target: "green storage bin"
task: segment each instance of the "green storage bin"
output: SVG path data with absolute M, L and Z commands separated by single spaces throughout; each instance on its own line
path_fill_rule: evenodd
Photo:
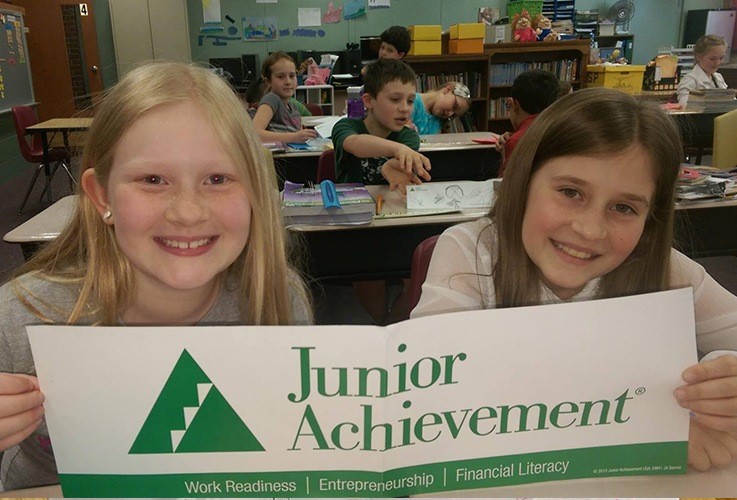
M 513 0 L 508 2 L 507 7 L 507 14 L 511 22 L 515 14 L 519 14 L 524 10 L 528 11 L 532 20 L 538 14 L 542 12 L 543 0 Z

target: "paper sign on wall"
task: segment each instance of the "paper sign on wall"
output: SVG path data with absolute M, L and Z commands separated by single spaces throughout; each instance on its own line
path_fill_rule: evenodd
M 304 496 L 397 496 L 577 478 L 686 473 L 689 411 L 677 405 L 672 394 L 684 369 L 696 362 L 692 293 L 690 288 L 617 299 L 448 314 L 412 320 L 389 326 L 95 328 L 87 327 L 32 326 L 29 332 L 64 497 L 127 497 L 145 492 L 150 497 Z

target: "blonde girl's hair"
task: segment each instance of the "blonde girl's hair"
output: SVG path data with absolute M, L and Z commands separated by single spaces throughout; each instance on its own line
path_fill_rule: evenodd
M 617 156 L 631 147 L 639 147 L 648 158 L 656 184 L 643 232 L 635 249 L 622 264 L 602 277 L 597 296 L 610 297 L 663 290 L 669 287 L 669 260 L 673 239 L 674 209 L 674 192 L 682 155 L 681 140 L 677 125 L 657 104 L 635 98 L 617 90 L 602 88 L 591 88 L 578 91 L 559 99 L 540 114 L 528 129 L 511 155 L 495 204 L 490 214 L 497 232 L 498 260 L 492 271 L 497 308 L 536 304 L 540 302 L 540 280 L 537 269 L 527 254 L 522 242 L 522 228 L 529 192 L 531 178 L 547 162 L 555 158 L 573 155 L 595 157 Z M 482 235 L 480 242 L 492 243 L 492 235 Z
M 720 36 L 711 34 L 707 34 L 700 37 L 696 42 L 693 49 L 695 55 L 702 55 L 708 52 L 713 47 L 727 46 L 726 41 Z
M 93 123 L 86 137 L 80 170 L 94 168 L 97 181 L 106 188 L 113 164 L 115 148 L 122 135 L 146 112 L 160 105 L 189 101 L 199 106 L 207 117 L 226 153 L 233 159 L 241 174 L 252 209 L 249 241 L 242 252 L 223 274 L 222 280 L 241 289 L 240 312 L 245 324 L 267 325 L 288 324 L 292 316 L 290 292 L 306 297 L 303 284 L 287 263 L 286 235 L 281 217 L 275 171 L 270 153 L 263 147 L 238 98 L 226 82 L 206 68 L 180 63 L 150 63 L 132 70 L 109 91 L 97 107 Z M 76 211 L 70 223 L 55 240 L 42 249 L 19 273 L 32 273 L 43 279 L 79 286 L 79 296 L 73 310 L 63 312 L 69 324 L 81 322 L 108 325 L 116 324 L 121 310 L 129 303 L 136 289 L 131 265 L 118 246 L 113 227 L 106 224 L 82 189 L 78 186 Z M 16 291 L 23 302 L 43 320 L 50 321 L 24 297 L 24 291 L 16 278 Z M 43 303 L 43 297 L 32 298 Z

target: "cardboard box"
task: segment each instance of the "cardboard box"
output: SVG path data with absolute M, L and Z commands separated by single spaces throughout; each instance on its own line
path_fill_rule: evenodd
M 441 40 L 441 25 L 411 25 L 409 29 L 412 41 L 419 40 L 430 40 L 437 41 Z
M 613 23 L 599 23 L 599 31 L 598 35 L 601 36 L 614 36 L 615 32 L 615 24 Z
M 460 23 L 458 24 L 451 25 L 450 30 L 450 39 L 483 39 L 485 35 L 484 23 Z
M 484 53 L 484 38 L 470 39 L 455 39 L 451 38 L 449 45 L 449 54 L 467 54 Z
M 511 24 L 503 24 L 501 25 L 491 25 L 485 27 L 485 39 L 486 43 L 512 43 L 512 33 Z
M 411 43 L 411 47 L 408 55 L 440 55 L 442 49 L 441 40 L 440 39 L 436 40 L 413 40 Z
M 642 92 L 643 77 L 645 69 L 645 65 L 587 65 L 586 87 L 603 87 L 616 89 L 631 94 L 638 94 Z

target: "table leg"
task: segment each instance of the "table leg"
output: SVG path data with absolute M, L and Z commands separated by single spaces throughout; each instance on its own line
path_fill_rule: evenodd
M 51 183 L 51 173 L 49 157 L 49 143 L 46 131 L 41 131 L 42 146 L 43 150 L 44 172 L 46 180 L 46 197 L 48 202 L 51 203 L 52 199 L 50 181 Z

